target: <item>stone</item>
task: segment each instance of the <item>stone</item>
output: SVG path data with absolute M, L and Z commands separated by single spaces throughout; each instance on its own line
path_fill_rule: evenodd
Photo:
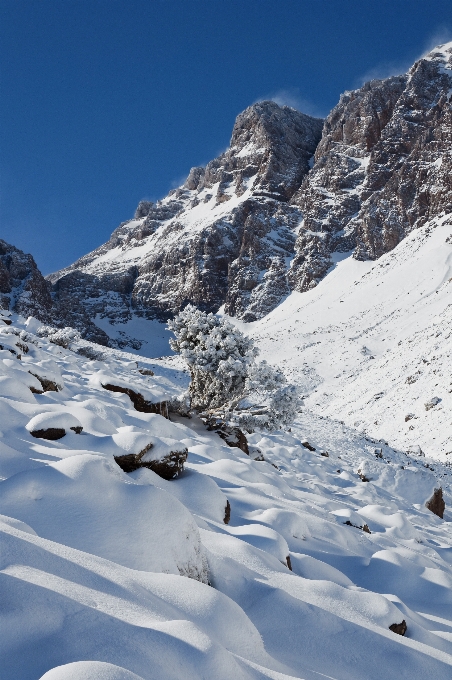
M 58 440 L 65 436 L 66 432 L 64 428 L 49 428 L 45 429 L 42 429 L 29 432 L 33 437 L 38 438 L 49 440 Z
M 439 517 L 443 519 L 445 508 L 445 502 L 443 498 L 443 492 L 441 486 L 440 488 L 435 489 L 432 496 L 426 503 L 426 508 Z
M 316 451 L 316 448 L 313 446 L 307 441 L 303 442 L 302 441 L 302 446 L 309 450 L 313 452 Z
M 249 451 L 248 442 L 246 436 L 240 428 L 217 424 L 211 425 L 207 424 L 207 429 L 215 432 L 231 447 L 239 448 L 245 453 L 250 456 Z
M 55 382 L 40 376 L 38 374 L 34 373 L 31 371 L 29 371 L 31 375 L 38 379 L 42 386 L 43 390 L 43 392 L 48 391 L 53 391 L 57 392 L 60 391 L 60 386 L 55 383 Z
M 225 524 L 229 524 L 230 520 L 231 512 L 231 507 L 228 499 L 226 502 L 225 510 L 224 521 Z
M 156 460 L 143 460 L 146 453 L 152 449 L 153 444 L 151 443 L 137 454 L 127 454 L 120 456 L 115 456 L 114 460 L 124 472 L 129 473 L 141 468 L 146 468 L 151 470 L 164 479 L 171 480 L 179 476 L 184 469 L 184 465 L 188 456 L 188 452 L 187 448 L 177 451 L 173 451 Z
M 108 383 L 102 385 L 103 388 L 110 391 L 123 393 L 128 395 L 137 411 L 141 412 L 158 414 L 168 419 L 169 419 L 168 406 L 168 402 L 166 401 L 154 403 L 146 400 L 144 398 L 141 394 L 129 388 L 124 387 Z
M 399 635 L 404 636 L 406 633 L 407 629 L 407 625 L 405 620 L 398 624 L 396 623 L 390 625 L 389 628 L 391 631 Z

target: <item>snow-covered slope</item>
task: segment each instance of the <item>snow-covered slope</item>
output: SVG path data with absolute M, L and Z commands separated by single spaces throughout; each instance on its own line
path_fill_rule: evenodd
M 276 364 L 283 365 L 293 381 L 300 384 L 306 396 L 305 405 L 315 413 L 339 420 L 378 439 L 383 438 L 402 450 L 421 448 L 423 452 L 443 461 L 452 460 L 452 247 L 452 220 L 450 215 L 441 217 L 414 231 L 393 250 L 376 261 L 358 261 L 347 254 L 337 257 L 337 264 L 316 288 L 303 294 L 293 293 L 269 315 L 254 324 L 238 324 L 258 341 L 263 357 Z
M 68 350 L 36 335 L 39 323 L 9 314 L 10 325 L 0 327 L 0 435 L 0 648 L 2 680 L 168 680 L 293 678 L 351 680 L 450 678 L 452 667 L 452 589 L 451 472 L 448 466 L 389 448 L 333 420 L 305 410 L 290 432 L 249 435 L 250 456 L 228 445 L 198 420 L 137 411 L 129 395 L 102 388 L 111 383 L 141 392 L 149 404 L 163 402 L 186 386 L 187 378 L 174 359 L 153 362 L 74 340 Z M 127 475 L 114 459 L 169 440 L 189 449 L 185 471 L 169 482 L 143 466 Z M 444 520 L 429 511 L 424 505 L 441 486 L 446 504 Z M 42 431 L 50 427 L 66 432 L 58 439 L 42 438 Z M 362 285 L 373 275 L 367 264 L 352 262 L 355 267 L 368 269 Z M 405 637 L 389 628 L 406 621 Z

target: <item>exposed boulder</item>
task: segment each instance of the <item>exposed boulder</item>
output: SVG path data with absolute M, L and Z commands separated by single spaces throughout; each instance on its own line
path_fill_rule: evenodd
M 445 502 L 443 498 L 443 491 L 441 487 L 435 489 L 431 498 L 425 504 L 427 508 L 433 513 L 442 519 L 444 515 L 445 507 Z
M 441 402 L 441 399 L 438 397 L 434 397 L 424 404 L 425 410 L 428 411 L 435 407 L 436 406 Z
M 50 440 L 58 440 L 65 436 L 68 430 L 70 430 L 77 434 L 81 434 L 83 428 L 79 420 L 71 414 L 57 411 L 41 413 L 34 417 L 27 423 L 26 428 L 31 435 L 36 438 L 40 438 Z
M 389 628 L 391 631 L 399 635 L 404 636 L 406 633 L 407 629 L 407 625 L 405 620 L 398 624 L 396 623 L 390 625 Z
M 122 432 L 113 437 L 116 443 L 129 452 L 114 457 L 116 462 L 124 472 L 132 472 L 141 468 L 148 468 L 164 479 L 175 479 L 183 470 L 188 454 L 187 447 L 174 439 L 163 437 L 153 437 L 141 432 Z
M 248 442 L 246 436 L 240 428 L 236 427 L 232 427 L 225 425 L 211 424 L 207 426 L 208 430 L 214 431 L 231 447 L 241 448 L 240 449 L 249 456 L 249 451 Z
M 104 389 L 114 392 L 117 392 L 127 394 L 133 403 L 135 410 L 142 412 L 159 414 L 169 419 L 168 408 L 168 401 L 157 402 L 155 403 L 147 400 L 139 393 L 128 387 L 126 387 L 109 383 L 101 384 Z

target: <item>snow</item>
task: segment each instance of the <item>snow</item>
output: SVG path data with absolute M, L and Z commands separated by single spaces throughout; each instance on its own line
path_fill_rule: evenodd
M 288 378 L 300 385 L 306 396 L 305 405 L 315 413 L 338 419 L 377 439 L 383 438 L 404 450 L 417 446 L 433 457 L 445 462 L 452 451 L 450 412 L 452 405 L 450 374 L 446 367 L 450 364 L 452 309 L 450 302 L 452 271 L 452 251 L 450 217 L 444 217 L 413 232 L 392 251 L 375 262 L 360 262 L 339 253 L 328 276 L 313 289 L 303 294 L 294 293 L 265 318 L 252 324 L 233 322 L 257 341 L 262 357 L 275 364 L 283 362 Z M 441 400 L 428 412 L 423 405 L 435 397 Z M 415 415 L 405 422 L 407 414 Z
M 37 324 L 12 314 L 12 325 L 0 329 L 0 344 L 7 348 L 0 352 L 0 644 L 3 680 L 198 680 L 202 677 L 220 680 L 313 680 L 450 679 L 452 670 L 452 470 L 443 447 L 450 436 L 450 285 L 452 260 L 451 227 L 444 221 L 417 231 L 377 262 L 359 262 L 339 255 L 329 275 L 309 293 L 294 293 L 263 320 L 239 327 L 252 334 L 268 361 L 282 366 L 303 388 L 306 403 L 290 430 L 248 434 L 250 455 L 228 445 L 198 419 L 138 412 L 127 394 L 103 389 L 104 380 L 154 398 L 179 394 L 188 384 L 178 356 L 155 360 L 92 345 L 103 359 L 90 360 L 78 353 L 79 340 L 65 349 L 33 334 Z M 188 459 L 179 478 L 167 481 L 145 467 L 126 475 L 114 457 L 132 453 L 153 456 L 188 449 Z M 39 370 L 60 379 L 60 391 L 30 392 Z M 53 441 L 31 437 L 31 428 L 49 426 L 65 428 L 64 438 Z M 444 519 L 430 512 L 424 504 L 440 486 L 446 503 Z M 406 636 L 394 634 L 389 625 L 407 621 Z M 142 375 L 137 367 L 151 368 L 156 375 Z M 76 422 L 84 428 L 79 435 L 69 429 Z M 230 504 L 230 522 L 225 524 L 226 503 Z

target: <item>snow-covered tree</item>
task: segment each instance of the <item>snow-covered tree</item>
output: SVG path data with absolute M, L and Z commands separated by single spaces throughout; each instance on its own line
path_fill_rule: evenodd
M 296 387 L 287 384 L 284 374 L 264 361 L 256 362 L 258 351 L 252 339 L 246 336 L 229 321 L 201 311 L 189 305 L 167 324 L 176 337 L 170 341 L 171 348 L 182 355 L 188 366 L 191 378 L 189 392 L 192 408 L 212 419 L 217 418 L 227 424 L 238 425 L 249 431 L 256 428 L 277 429 L 291 423 L 300 407 L 301 402 Z

